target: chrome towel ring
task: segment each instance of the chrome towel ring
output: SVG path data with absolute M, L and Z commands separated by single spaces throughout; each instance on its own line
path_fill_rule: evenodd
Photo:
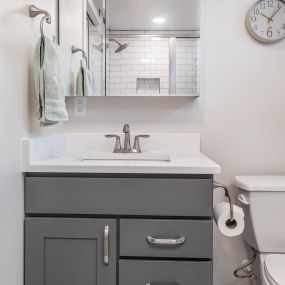
M 74 46 L 72 46 L 72 53 L 75 54 L 73 53 L 81 52 L 83 56 L 83 59 L 84 57 L 86 64 L 87 69 L 88 67 L 88 61 L 86 53 L 83 49 L 78 48 Z

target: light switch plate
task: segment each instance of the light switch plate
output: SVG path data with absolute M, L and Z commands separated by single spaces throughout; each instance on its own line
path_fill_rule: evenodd
M 84 97 L 75 97 L 74 102 L 74 115 L 77 117 L 82 117 L 86 116 L 86 98 Z

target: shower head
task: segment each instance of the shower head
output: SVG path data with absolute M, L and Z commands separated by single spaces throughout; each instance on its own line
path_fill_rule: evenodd
M 122 44 L 119 46 L 120 47 L 116 49 L 115 52 L 116 53 L 122 52 L 124 50 L 129 46 L 129 43 L 124 43 L 126 44 Z
M 129 43 L 122 44 L 117 41 L 118 40 L 113 39 L 109 39 L 109 41 L 113 41 L 119 45 L 119 46 L 115 51 L 115 53 L 117 53 L 121 52 L 126 49 L 129 45 Z

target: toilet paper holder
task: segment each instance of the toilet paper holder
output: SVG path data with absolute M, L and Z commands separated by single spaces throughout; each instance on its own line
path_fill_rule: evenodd
M 233 209 L 233 205 L 231 197 L 229 193 L 229 191 L 228 186 L 218 182 L 214 181 L 213 185 L 214 189 L 221 188 L 223 188 L 225 192 L 225 196 L 228 198 L 230 206 L 230 219 L 228 220 L 226 224 L 228 228 L 232 228 L 232 229 L 237 227 L 237 223 L 234 218 Z

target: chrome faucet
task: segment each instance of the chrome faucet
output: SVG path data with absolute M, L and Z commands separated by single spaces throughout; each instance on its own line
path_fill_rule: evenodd
M 114 149 L 113 153 L 141 153 L 140 141 L 138 140 L 141 138 L 148 138 L 151 136 L 147 135 L 139 135 L 135 136 L 134 143 L 133 147 L 131 147 L 130 128 L 131 127 L 127 124 L 125 124 L 123 128 L 123 132 L 125 136 L 124 139 L 124 145 L 122 149 L 121 144 L 121 139 L 119 135 L 109 134 L 104 136 L 107 138 L 116 138 L 115 148 Z
M 123 128 L 123 132 L 125 135 L 124 145 L 123 152 L 125 153 L 129 153 L 133 152 L 131 147 L 130 136 L 130 126 L 127 124 L 125 124 Z

